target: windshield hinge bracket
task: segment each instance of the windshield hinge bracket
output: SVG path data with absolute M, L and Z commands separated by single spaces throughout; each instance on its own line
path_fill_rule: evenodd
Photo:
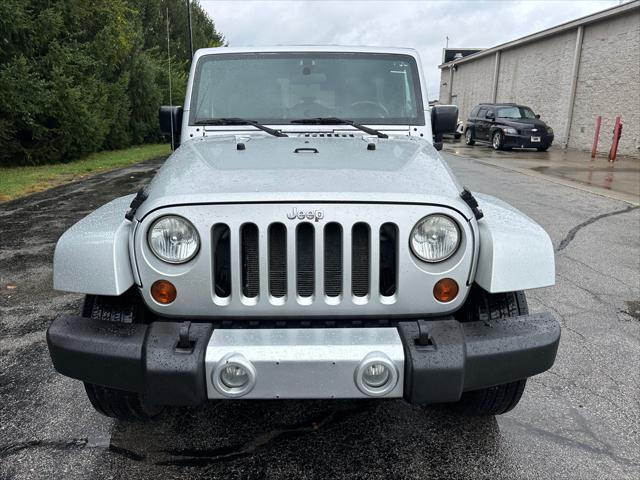
M 128 210 L 125 215 L 125 219 L 132 221 L 136 212 L 139 207 L 148 197 L 148 193 L 143 189 L 140 189 L 132 201 Z
M 480 220 L 484 215 L 482 211 L 479 207 L 477 201 L 471 192 L 467 187 L 463 187 L 463 191 L 461 192 L 460 196 L 465 203 L 470 207 L 474 214 L 476 220 Z

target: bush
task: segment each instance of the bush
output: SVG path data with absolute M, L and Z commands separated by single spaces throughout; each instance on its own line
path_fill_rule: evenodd
M 28 165 L 70 161 L 99 150 L 122 148 L 130 145 L 158 141 L 157 108 L 168 100 L 166 13 L 169 9 L 174 99 L 178 104 L 183 99 L 190 60 L 187 31 L 187 13 L 184 0 L 103 0 L 96 2 L 81 0 L 2 0 L 0 6 L 0 165 Z M 214 23 L 195 1 L 192 6 L 194 48 L 223 45 L 223 37 L 216 32 Z

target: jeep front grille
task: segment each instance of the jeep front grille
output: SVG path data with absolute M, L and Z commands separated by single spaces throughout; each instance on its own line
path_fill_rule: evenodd
M 277 322 L 356 318 L 360 321 L 367 319 L 393 319 L 398 317 L 448 314 L 460 308 L 466 296 L 478 246 L 473 239 L 472 225 L 455 210 L 436 205 L 395 203 L 336 203 L 251 203 L 171 206 L 151 213 L 142 223 L 135 237 L 135 252 L 143 298 L 153 312 L 173 318 L 177 317 L 250 323 L 267 319 Z M 146 232 L 156 218 L 168 214 L 180 215 L 190 220 L 199 232 L 201 245 L 197 255 L 186 264 L 168 264 L 157 259 L 149 249 Z M 412 229 L 418 220 L 433 213 L 445 214 L 455 219 L 461 229 L 462 243 L 455 255 L 441 264 L 427 264 L 416 259 L 408 245 Z M 461 290 L 458 298 L 447 304 L 436 301 L 431 293 L 436 282 L 444 276 L 455 279 Z M 169 305 L 158 305 L 150 295 L 149 286 L 159 279 L 169 279 L 177 289 L 177 299 Z
M 372 229 L 369 224 L 361 222 L 346 226 L 333 222 L 325 224 L 302 222 L 295 225 L 285 225 L 281 223 L 271 223 L 263 233 L 255 223 L 243 223 L 235 233 L 227 224 L 216 224 L 212 231 L 213 285 L 214 294 L 222 306 L 239 291 L 244 299 L 245 305 L 255 305 L 262 294 L 268 296 L 275 305 L 291 301 L 307 304 L 323 301 L 329 304 L 338 304 L 348 295 L 357 303 L 363 304 L 373 300 L 391 299 L 397 289 L 398 251 L 398 227 L 392 223 L 385 223 L 378 229 Z M 266 235 L 266 242 L 259 239 Z M 236 271 L 240 278 L 233 278 Z M 290 298 L 293 291 L 295 299 Z

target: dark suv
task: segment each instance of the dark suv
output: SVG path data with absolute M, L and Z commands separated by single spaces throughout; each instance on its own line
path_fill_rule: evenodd
M 551 145 L 554 138 L 553 129 L 547 126 L 543 120 L 528 107 L 511 103 L 483 103 L 473 108 L 470 114 L 465 127 L 465 141 L 466 145 L 472 145 L 477 141 L 490 143 L 495 150 L 515 147 L 524 148 L 535 148 L 539 151 L 546 151 Z

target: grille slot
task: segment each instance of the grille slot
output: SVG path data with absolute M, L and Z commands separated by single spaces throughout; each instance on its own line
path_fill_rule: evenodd
M 258 236 L 258 227 L 253 223 L 242 225 L 240 234 L 241 240 L 242 290 L 244 296 L 248 298 L 254 298 L 258 296 L 259 292 L 259 259 Z
M 286 227 L 281 223 L 274 223 L 269 226 L 268 242 L 269 288 L 270 296 L 281 298 L 287 296 L 287 242 Z
M 343 260 L 342 253 L 343 246 L 342 241 L 342 227 L 337 223 L 333 222 L 326 225 L 324 233 L 324 290 L 326 295 L 330 297 L 339 297 L 342 293 Z
M 396 225 L 392 223 L 385 223 L 380 228 L 380 235 L 379 239 L 380 245 L 379 279 L 380 295 L 385 296 L 391 296 L 395 294 L 397 290 L 398 252 L 398 229 Z
M 296 232 L 296 280 L 297 292 L 300 297 L 312 297 L 314 290 L 314 276 L 315 272 L 314 263 L 315 250 L 314 233 L 314 228 L 311 223 L 305 222 L 299 225 Z
M 213 259 L 214 285 L 214 292 L 217 297 L 224 298 L 231 296 L 231 273 L 230 250 L 230 228 L 225 224 L 215 224 L 212 230 Z
M 354 296 L 360 297 L 364 297 L 369 294 L 370 276 L 370 230 L 367 224 L 360 222 L 354 225 L 352 229 L 352 292 Z

